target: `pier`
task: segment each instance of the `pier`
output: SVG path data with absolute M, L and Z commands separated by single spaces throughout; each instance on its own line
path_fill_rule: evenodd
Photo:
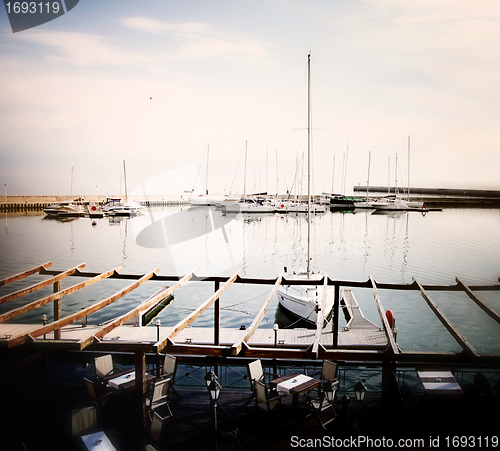
M 35 274 L 46 276 L 44 280 L 0 297 L 0 305 L 47 287 L 53 286 L 53 294 L 41 297 L 0 314 L 0 358 L 3 362 L 0 378 L 15 386 L 12 376 L 41 363 L 42 373 L 46 365 L 72 365 L 83 373 L 92 371 L 93 358 L 106 353 L 112 354 L 116 360 L 135 369 L 135 405 L 134 428 L 147 429 L 145 373 L 158 374 L 165 353 L 177 356 L 179 369 L 175 387 L 182 395 L 175 405 L 188 422 L 193 420 L 187 412 L 206 412 L 206 401 L 195 401 L 206 394 L 206 387 L 193 385 L 194 380 L 202 380 L 206 370 L 212 368 L 220 376 L 224 394 L 221 402 L 231 410 L 231 418 L 241 417 L 254 422 L 254 415 L 240 408 L 249 395 L 247 378 L 246 365 L 254 359 L 261 359 L 265 368 L 284 375 L 296 368 L 309 374 L 319 374 L 324 359 L 339 364 L 340 393 L 352 393 L 352 376 L 380 381 L 380 389 L 371 388 L 369 405 L 391 406 L 395 395 L 410 380 L 420 396 L 417 369 L 453 369 L 456 378 L 464 372 L 488 374 L 493 382 L 500 374 L 500 355 L 480 354 L 438 308 L 429 293 L 433 291 L 462 291 L 488 316 L 500 324 L 500 315 L 480 298 L 480 291 L 500 291 L 500 284 L 484 286 L 469 286 L 457 278 L 455 285 L 423 285 L 415 278 L 411 284 L 378 283 L 371 277 L 366 281 L 335 280 L 328 277 L 307 281 L 287 280 L 283 273 L 271 279 L 241 277 L 238 272 L 229 277 L 200 277 L 193 272 L 183 275 L 159 275 L 158 267 L 144 274 L 124 274 L 120 267 L 99 273 L 84 271 L 85 264 L 62 270 L 52 270 L 50 261 L 0 280 L 0 288 Z M 419 291 L 429 307 L 461 347 L 462 352 L 406 351 L 398 346 L 394 332 L 388 322 L 379 290 Z M 273 330 L 259 327 L 266 312 L 281 284 L 331 285 L 335 296 L 333 319 L 326 327 Z M 214 293 L 174 326 L 141 326 L 144 317 L 187 281 L 206 281 L 214 283 Z M 269 293 L 250 326 L 238 329 L 220 327 L 220 297 L 235 284 L 269 285 Z M 95 283 L 104 283 L 108 279 L 129 280 L 130 284 L 111 295 L 67 316 L 62 316 L 64 297 Z M 149 281 L 163 282 L 165 286 L 133 308 L 102 324 L 90 324 L 89 316 L 114 302 Z M 380 319 L 380 325 L 375 324 L 364 317 L 351 291 L 354 287 L 371 289 Z M 27 324 L 16 320 L 23 314 L 50 303 L 54 312 L 53 322 Z M 352 405 L 352 410 L 341 410 L 346 414 L 347 427 L 340 418 L 335 427 L 360 432 L 352 423 L 353 411 L 357 419 L 367 418 L 371 411 L 369 406 L 363 411 Z M 214 312 L 214 327 L 196 327 L 191 324 L 210 307 Z M 338 319 L 342 309 L 346 310 L 349 320 L 346 326 L 339 330 Z M 61 289 L 61 281 L 69 277 L 83 280 L 65 289 Z M 302 418 L 301 426 L 316 437 L 319 431 L 311 432 L 308 428 L 315 428 L 307 417 Z M 261 426 L 256 426 L 262 435 L 260 441 L 270 440 Z M 294 418 L 293 409 L 290 405 L 284 412 Z M 189 434 L 187 424 L 181 423 L 179 428 Z M 285 431 L 298 433 L 295 428 L 286 426 Z M 172 440 L 183 440 L 174 434 Z

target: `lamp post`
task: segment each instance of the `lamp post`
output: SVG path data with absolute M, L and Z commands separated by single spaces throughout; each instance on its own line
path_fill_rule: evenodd
M 365 381 L 360 379 L 354 386 L 353 388 L 356 398 L 357 401 L 361 403 L 363 402 L 367 389 L 364 383 Z
M 277 340 L 279 327 L 277 323 L 275 323 L 273 327 L 274 333 L 274 347 L 277 347 Z
M 217 450 L 217 400 L 219 399 L 221 388 L 217 375 L 212 371 L 211 371 L 206 374 L 205 379 L 211 402 L 213 406 L 214 421 L 215 441 L 215 450 Z
M 155 322 L 155 326 L 157 327 L 157 342 L 161 341 L 160 340 L 160 331 L 161 321 L 158 317 Z
M 44 314 L 42 314 L 42 320 L 43 326 L 45 326 L 47 322 L 47 316 L 44 312 Z M 46 339 L 46 335 L 44 333 L 44 339 Z

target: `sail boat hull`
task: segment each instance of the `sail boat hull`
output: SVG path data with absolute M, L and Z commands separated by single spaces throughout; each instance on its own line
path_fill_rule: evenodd
M 278 297 L 280 308 L 293 317 L 301 320 L 312 326 L 316 326 L 318 313 L 321 308 L 322 299 L 324 287 L 320 286 L 290 285 L 282 287 L 278 290 Z M 330 317 L 333 307 L 333 295 L 329 286 L 326 294 L 325 313 L 325 321 Z

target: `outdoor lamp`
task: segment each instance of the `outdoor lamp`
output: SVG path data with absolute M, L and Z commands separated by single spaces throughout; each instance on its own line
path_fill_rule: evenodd
M 364 381 L 360 379 L 354 386 L 353 388 L 356 398 L 358 402 L 363 402 L 367 389 L 364 383 L 363 384 Z
M 335 393 L 333 390 L 332 383 L 330 382 L 326 382 L 323 387 L 323 389 L 326 398 L 329 403 L 333 402 Z
M 220 396 L 221 386 L 216 375 L 211 371 L 211 372 L 207 373 L 206 377 L 205 378 L 207 384 L 207 388 L 209 392 L 210 397 L 212 401 L 216 402 Z
M 273 327 L 274 332 L 275 336 L 275 341 L 274 345 L 276 348 L 277 344 L 277 338 L 279 327 L 277 323 L 275 323 Z
M 46 325 L 47 321 L 47 316 L 46 314 L 42 314 L 42 321 L 44 326 Z

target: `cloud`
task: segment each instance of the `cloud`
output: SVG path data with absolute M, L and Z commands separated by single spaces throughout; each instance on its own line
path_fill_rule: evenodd
M 263 42 L 241 35 L 234 35 L 216 31 L 210 24 L 199 22 L 177 23 L 167 23 L 143 17 L 130 17 L 122 20 L 122 24 L 129 28 L 148 33 L 167 35 L 179 40 L 179 46 L 177 52 L 170 56 L 178 58 L 206 58 L 218 56 L 242 56 L 257 59 L 267 55 L 267 45 Z
M 51 61 L 61 61 L 82 67 L 100 65 L 111 65 L 115 66 L 124 65 L 132 65 L 152 63 L 156 60 L 157 56 L 151 53 L 143 54 L 131 52 L 129 48 L 115 43 L 111 40 L 100 36 L 89 34 L 73 32 L 62 32 L 54 33 L 35 32 L 31 33 L 23 33 L 19 38 L 29 41 L 44 45 L 54 50 L 56 52 L 45 57 Z

